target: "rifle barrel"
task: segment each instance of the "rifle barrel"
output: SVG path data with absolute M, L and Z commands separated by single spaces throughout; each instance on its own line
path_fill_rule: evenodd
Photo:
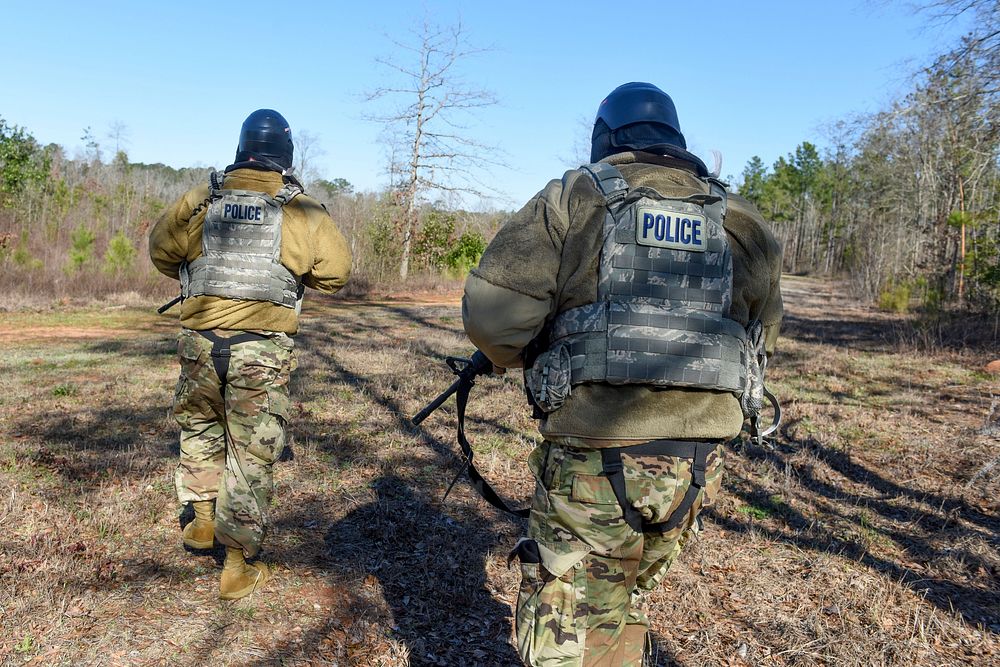
M 178 303 L 182 300 L 182 296 L 178 296 L 173 299 L 157 309 L 157 314 L 163 314 L 173 306 Z
M 410 420 L 414 425 L 418 425 L 437 409 L 452 395 L 457 391 L 464 379 L 460 378 L 452 383 L 447 389 Z

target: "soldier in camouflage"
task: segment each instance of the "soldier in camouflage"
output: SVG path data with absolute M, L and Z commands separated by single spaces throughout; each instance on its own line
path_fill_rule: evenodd
M 522 579 L 516 609 L 516 634 L 520 655 L 527 666 L 642 666 L 649 622 L 643 608 L 643 594 L 660 584 L 685 542 L 698 530 L 697 515 L 718 495 L 724 462 L 722 443 L 739 435 L 745 419 L 759 409 L 760 359 L 773 351 L 781 318 L 780 248 L 754 207 L 713 179 L 700 159 L 688 152 L 671 98 L 653 85 L 632 82 L 614 90 L 599 108 L 592 138 L 592 163 L 551 182 L 501 228 L 467 281 L 462 304 L 466 333 L 497 367 L 524 367 L 526 387 L 544 438 L 527 463 L 537 481 L 527 533 L 511 554 L 520 560 Z
M 325 293 L 337 292 L 347 281 L 352 259 L 346 242 L 321 204 L 305 195 L 291 173 L 293 146 L 287 121 L 275 111 L 264 109 L 251 113 L 242 126 L 235 162 L 221 174 L 213 173 L 209 183 L 188 192 L 164 213 L 150 233 L 150 258 L 162 273 L 181 282 L 182 301 L 178 353 L 181 369 L 174 400 L 174 415 L 181 428 L 180 459 L 174 477 L 179 503 L 193 506 L 195 519 L 184 527 L 182 542 L 192 549 L 211 549 L 216 541 L 227 547 L 219 592 L 221 599 L 238 599 L 260 588 L 271 574 L 265 563 L 245 561 L 258 555 L 268 527 L 273 488 L 272 467 L 285 447 L 289 408 L 289 378 L 297 366 L 292 337 L 297 331 L 302 289 L 307 286 Z

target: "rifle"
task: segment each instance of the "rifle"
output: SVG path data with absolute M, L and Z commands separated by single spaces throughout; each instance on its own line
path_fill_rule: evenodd
M 183 300 L 183 297 L 179 295 L 170 301 L 166 303 L 157 309 L 157 314 L 163 314 L 172 307 Z
M 463 464 L 443 495 L 445 500 L 464 471 L 468 470 L 471 484 L 484 499 L 496 508 L 513 515 L 524 518 L 528 516 L 529 509 L 515 510 L 511 509 L 482 476 L 473 464 L 474 453 L 466 436 L 464 426 L 466 408 L 470 392 L 478 376 L 492 374 L 493 364 L 482 352 L 477 350 L 470 358 L 454 357 L 446 357 L 446 363 L 458 378 L 442 393 L 432 401 L 411 419 L 414 426 L 418 426 L 451 396 L 456 394 L 457 421 L 457 441 L 465 457 Z
M 491 374 L 493 367 L 492 363 L 481 351 L 477 350 L 470 358 L 455 357 L 451 356 L 446 358 L 446 363 L 458 378 L 442 393 L 411 419 L 412 423 L 417 426 L 442 405 L 450 396 L 454 394 L 466 383 L 470 389 L 474 384 L 477 376 Z

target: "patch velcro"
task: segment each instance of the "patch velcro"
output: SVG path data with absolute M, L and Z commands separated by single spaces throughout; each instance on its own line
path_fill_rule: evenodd
M 636 242 L 642 245 L 697 252 L 706 252 L 708 245 L 706 222 L 705 216 L 685 211 L 641 206 L 636 209 Z

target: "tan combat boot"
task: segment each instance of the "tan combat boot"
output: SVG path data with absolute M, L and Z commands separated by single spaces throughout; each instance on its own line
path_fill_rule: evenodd
M 214 544 L 215 501 L 196 501 L 192 503 L 195 515 L 195 519 L 190 523 L 186 525 L 183 531 L 183 540 L 184 544 L 194 549 L 212 549 Z
M 258 562 L 251 564 L 246 564 L 242 549 L 226 546 L 227 553 L 220 584 L 220 592 L 219 597 L 224 600 L 234 600 L 244 597 L 261 588 L 271 575 L 266 564 Z

